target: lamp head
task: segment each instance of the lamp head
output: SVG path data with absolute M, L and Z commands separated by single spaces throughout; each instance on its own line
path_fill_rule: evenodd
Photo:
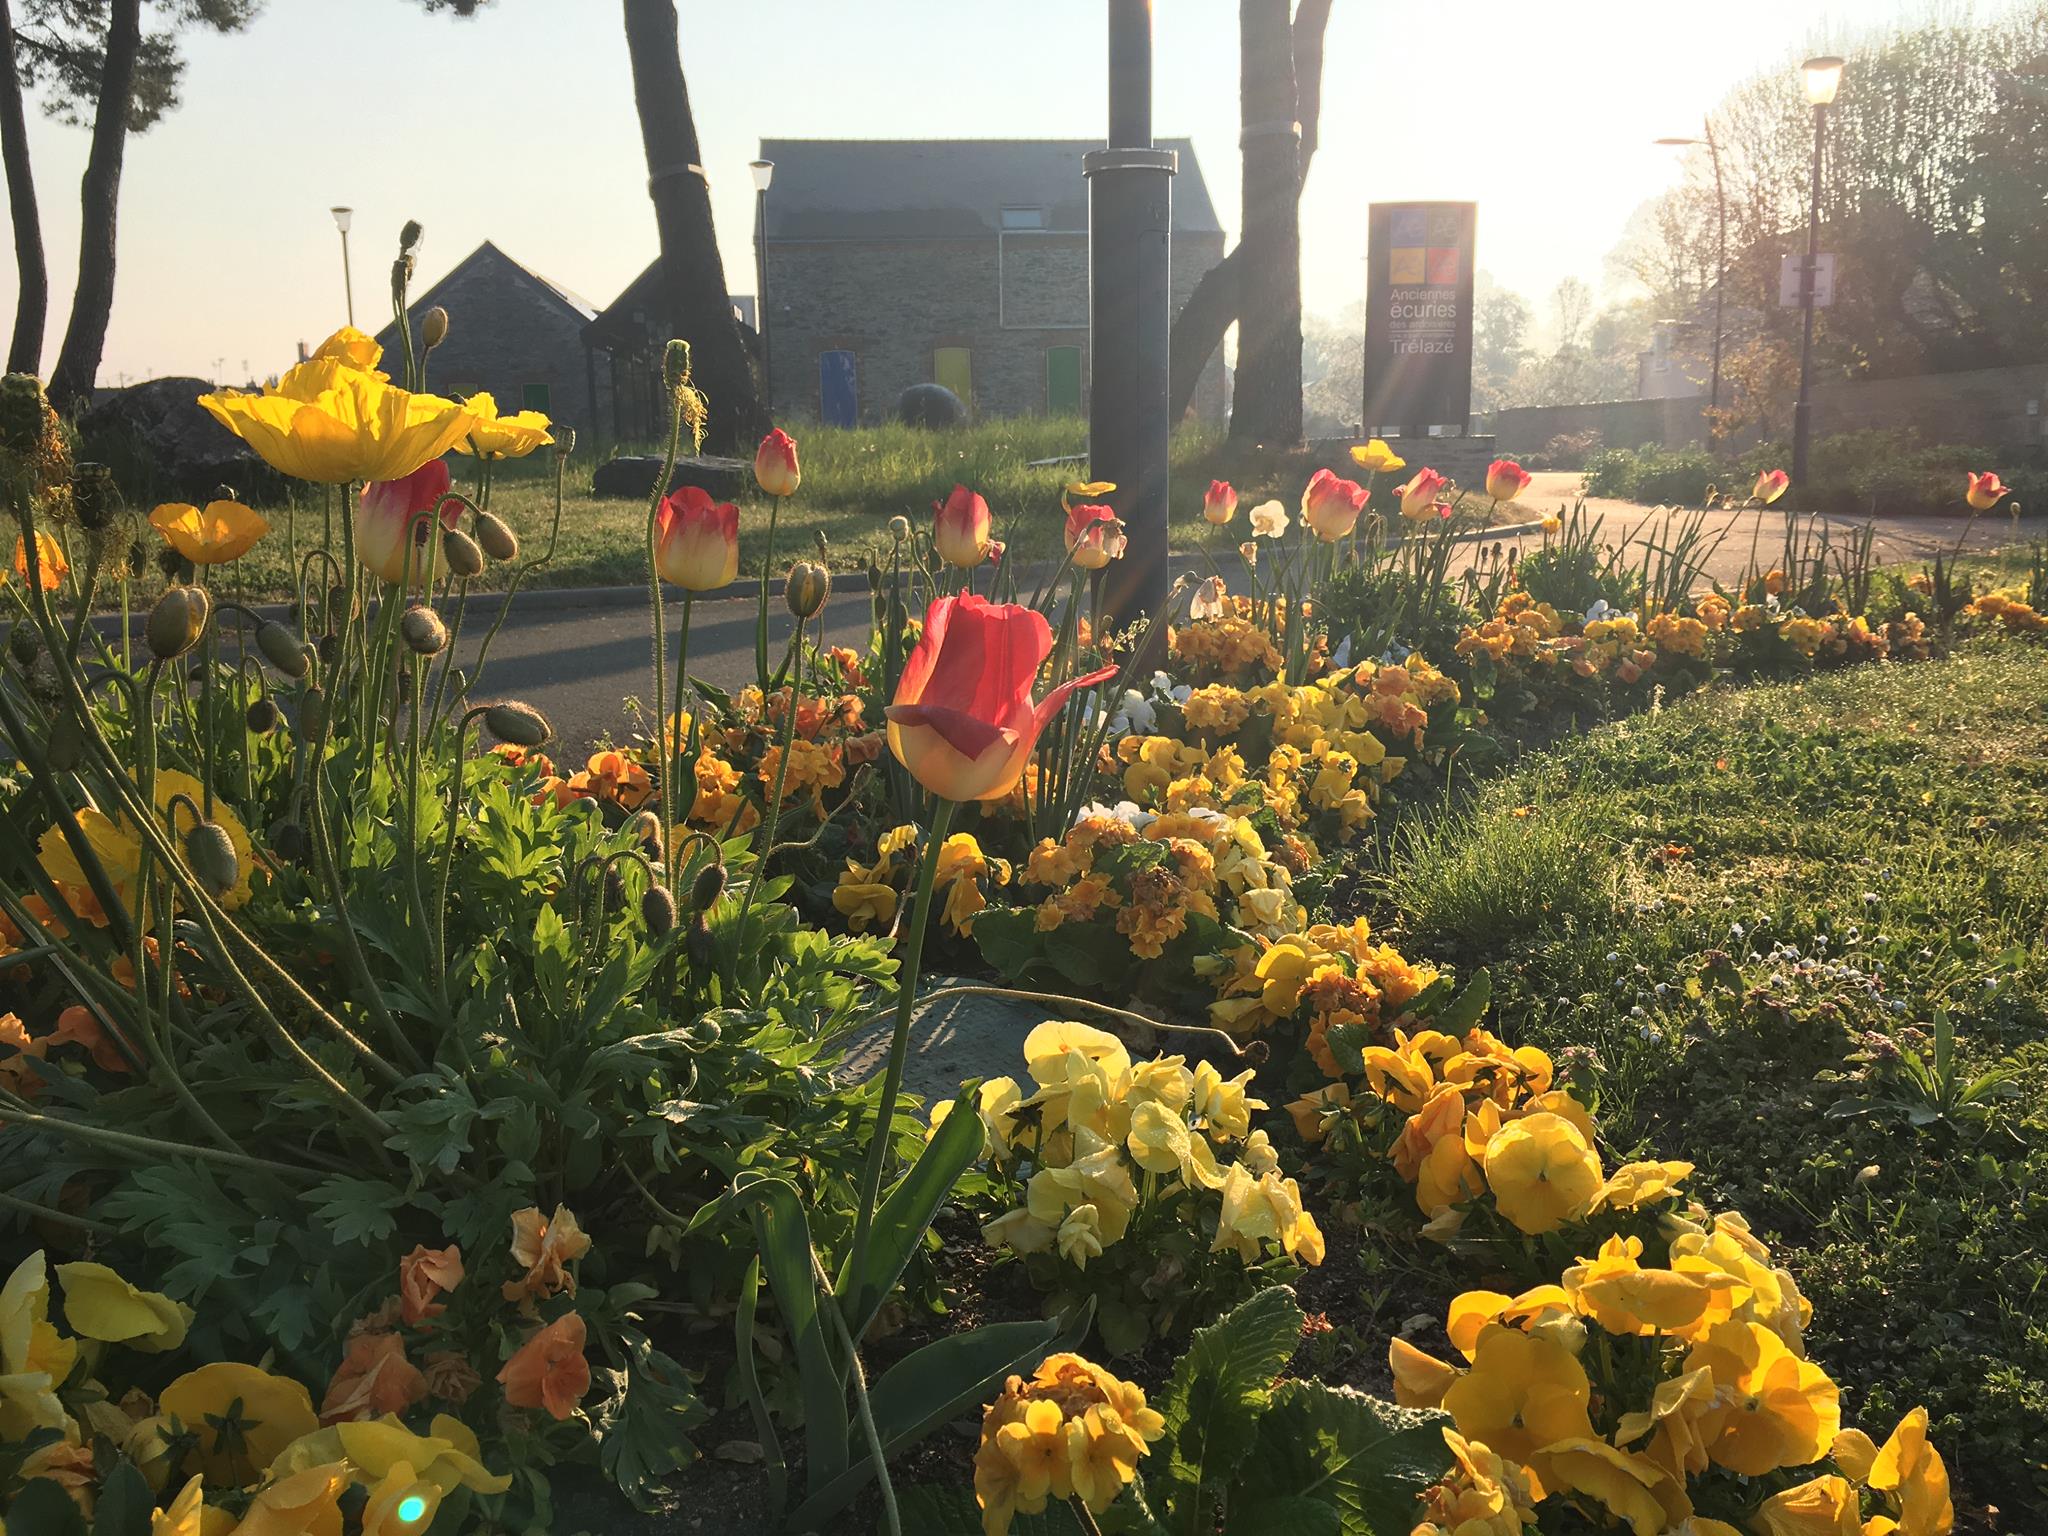
M 1812 106 L 1824 107 L 1834 103 L 1845 62 L 1843 58 L 1836 56 L 1819 56 L 1806 61 L 1802 67 L 1807 97 Z
M 344 235 L 349 232 L 352 219 L 352 209 L 345 206 L 336 206 L 330 210 L 339 231 Z
M 771 184 L 774 167 L 773 161 L 757 159 L 749 162 L 753 183 L 757 192 L 766 192 Z

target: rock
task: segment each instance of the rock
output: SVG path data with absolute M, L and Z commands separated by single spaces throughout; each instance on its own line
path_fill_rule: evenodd
M 935 383 L 921 383 L 906 388 L 898 398 L 896 415 L 903 424 L 928 430 L 947 430 L 966 425 L 968 415 L 965 405 L 950 389 Z
M 679 457 L 668 490 L 694 484 L 719 501 L 736 501 L 750 483 L 750 465 L 739 459 L 715 456 Z M 657 455 L 633 455 L 614 458 L 598 466 L 592 476 L 592 497 L 643 499 L 650 494 L 661 471 L 662 457 Z
M 216 387 L 197 377 L 158 378 L 114 393 L 87 410 L 79 421 L 87 458 L 114 464 L 127 493 L 143 502 L 179 499 L 203 503 L 222 485 L 232 487 L 243 501 L 268 499 L 282 493 L 285 479 L 253 454 L 196 402 Z

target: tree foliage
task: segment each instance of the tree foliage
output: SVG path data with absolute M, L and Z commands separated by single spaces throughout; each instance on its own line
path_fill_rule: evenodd
M 40 94 L 46 113 L 71 126 L 90 126 L 98 103 L 112 8 L 107 0 L 20 0 L 15 28 L 16 70 L 23 88 Z M 197 27 L 228 34 L 246 27 L 260 9 L 262 0 L 153 0 L 146 13 L 152 25 L 142 34 L 126 125 L 129 132 L 143 132 L 179 106 L 184 61 L 179 34 Z

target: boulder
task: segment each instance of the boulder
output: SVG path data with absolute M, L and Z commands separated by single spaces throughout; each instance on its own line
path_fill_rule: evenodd
M 897 404 L 898 419 L 905 425 L 931 430 L 949 430 L 966 424 L 968 415 L 965 405 L 953 391 L 936 383 L 921 383 L 906 388 L 899 397 Z
M 207 380 L 191 377 L 165 377 L 117 391 L 90 407 L 79 420 L 84 457 L 115 465 L 127 492 L 142 502 L 179 499 L 203 503 L 221 485 L 232 487 L 243 501 L 270 498 L 282 493 L 285 479 L 256 456 L 196 402 L 199 396 L 215 389 Z
M 717 456 L 679 457 L 668 486 L 670 492 L 683 485 L 696 485 L 719 501 L 736 501 L 750 483 L 750 464 L 740 459 Z M 591 495 L 596 498 L 644 499 L 649 496 L 661 471 L 663 460 L 659 455 L 618 456 L 598 466 L 593 473 Z

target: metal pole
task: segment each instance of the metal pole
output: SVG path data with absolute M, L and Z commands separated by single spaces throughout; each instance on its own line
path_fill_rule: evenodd
M 766 255 L 766 188 L 757 190 L 757 260 L 758 270 L 757 293 L 757 329 L 761 347 L 762 395 L 771 417 L 774 413 L 768 311 L 768 267 Z
M 347 229 L 339 231 L 344 261 L 344 271 L 347 319 L 349 326 L 354 327 L 352 289 L 352 277 L 350 267 Z
M 1152 18 L 1150 0 L 1108 0 L 1108 147 L 1084 156 L 1090 208 L 1089 243 L 1090 326 L 1088 351 L 1091 478 L 1117 484 L 1110 501 L 1128 528 L 1127 554 L 1099 574 L 1100 610 L 1118 626 L 1162 610 L 1168 589 L 1168 510 L 1171 179 L 1177 169 L 1177 154 L 1151 147 Z
M 1815 319 L 1814 292 L 1818 253 L 1821 183 L 1826 105 L 1816 104 L 1814 146 L 1811 179 L 1809 234 L 1805 269 L 1802 276 L 1803 337 L 1801 355 L 1799 391 L 1794 418 L 1792 479 L 1795 486 L 1803 487 L 1806 479 L 1811 426 L 1811 365 Z
M 1710 117 L 1704 120 L 1706 141 L 1714 171 L 1717 206 L 1717 278 L 1710 392 L 1710 411 L 1718 410 L 1724 328 L 1723 320 L 1727 277 L 1726 212 L 1721 163 Z

